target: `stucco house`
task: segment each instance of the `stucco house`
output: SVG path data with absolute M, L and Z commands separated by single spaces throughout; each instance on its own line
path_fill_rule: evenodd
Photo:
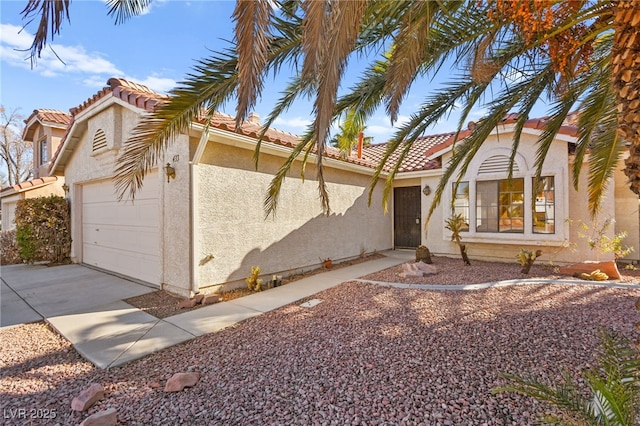
M 288 274 L 318 267 L 323 259 L 346 260 L 373 251 L 427 245 L 434 254 L 457 255 L 457 247 L 451 243 L 444 227 L 453 194 L 447 194 L 425 232 L 424 221 L 436 187 L 453 145 L 454 133 L 424 137 L 416 142 L 396 179 L 389 215 L 382 210 L 383 174 L 374 191 L 372 205 L 368 206 L 368 188 L 385 145 L 366 147 L 361 155 L 341 156 L 337 150 L 328 149 L 325 164 L 332 214 L 323 216 L 317 194 L 317 185 L 311 157 L 304 182 L 300 177 L 300 164 L 296 164 L 283 185 L 277 215 L 265 219 L 262 204 L 269 182 L 298 140 L 295 135 L 270 129 L 263 140 L 258 170 L 251 159 L 261 127 L 255 114 L 237 133 L 232 116 L 217 114 L 207 135 L 201 122 L 194 122 L 188 134 L 181 135 L 165 152 L 158 168 L 145 178 L 142 189 L 133 200 L 117 201 L 112 179 L 117 156 L 141 114 L 151 110 L 164 98 L 146 87 L 125 80 L 112 78 L 106 87 L 71 111 L 71 120 L 49 170 L 52 175 L 65 177 L 72 209 L 72 259 L 184 295 L 205 291 L 221 284 L 242 282 L 255 264 L 267 275 Z M 455 197 L 456 209 L 467 217 L 470 229 L 464 235 L 471 257 L 511 261 L 520 247 L 539 247 L 560 263 L 586 259 L 589 253 L 562 249 L 568 241 L 576 241 L 578 231 L 569 226 L 565 219 L 588 220 L 586 198 L 571 188 L 569 177 L 574 129 L 569 126 L 560 133 L 547 160 L 535 207 L 528 204 L 532 190 L 534 142 L 540 131 L 541 121 L 528 121 L 514 172 L 514 183 L 505 190 L 506 164 L 510 144 L 504 143 L 514 124 L 507 118 L 475 160 Z M 616 217 L 616 228 L 629 231 L 629 244 L 638 246 L 638 198 L 625 188 L 621 172 L 610 189 L 604 213 Z M 519 212 L 506 219 L 499 216 L 500 206 Z M 507 194 L 511 201 L 505 206 L 498 204 Z M 169 176 L 166 163 L 176 172 Z
M 0 190 L 0 207 L 2 211 L 2 230 L 6 231 L 14 228 L 15 211 L 18 200 L 53 195 L 64 196 L 64 178 L 60 176 L 51 176 L 49 172 L 52 154 L 57 150 L 71 120 L 71 115 L 61 111 L 46 109 L 36 109 L 26 120 L 22 135 L 23 140 L 31 143 L 33 150 L 33 167 L 31 171 L 32 180 L 7 187 Z

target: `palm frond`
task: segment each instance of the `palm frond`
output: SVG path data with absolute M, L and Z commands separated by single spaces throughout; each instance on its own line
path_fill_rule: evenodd
M 235 22 L 235 35 L 237 50 L 238 84 L 237 93 L 236 128 L 239 128 L 246 117 L 250 109 L 254 107 L 263 87 L 264 71 L 268 60 L 269 40 L 269 29 L 270 19 L 273 12 L 273 6 L 271 0 L 256 0 L 252 1 L 238 1 L 232 16 Z
M 302 152 L 309 149 L 314 144 L 309 132 L 306 137 L 299 144 L 295 146 L 286 160 L 272 179 L 268 188 L 264 201 L 265 218 L 271 215 L 275 216 L 277 211 L 278 203 L 281 192 L 282 186 L 289 171 Z
M 640 394 L 640 357 L 625 338 L 601 329 L 601 347 L 598 353 L 599 367 L 589 369 L 583 373 L 584 380 L 593 394 L 589 398 L 581 392 L 568 372 L 563 371 L 561 383 L 548 385 L 534 378 L 524 378 L 510 374 L 501 375 L 510 383 L 492 390 L 493 393 L 508 392 L 518 393 L 547 403 L 559 410 L 561 415 L 548 415 L 541 419 L 550 424 L 585 424 L 631 426 L 635 424 L 638 398 Z
M 237 84 L 236 67 L 236 59 L 232 52 L 227 52 L 199 61 L 195 67 L 194 74 L 189 75 L 187 79 L 170 92 L 170 97 L 153 112 L 142 117 L 124 144 L 124 148 L 117 160 L 114 181 L 118 196 L 121 200 L 127 192 L 132 199 L 142 186 L 144 177 L 156 164 L 162 153 L 166 148 L 178 135 L 187 131 L 193 121 L 205 111 L 208 120 L 218 108 L 233 94 Z
M 133 17 L 141 14 L 147 10 L 151 3 L 151 0 L 107 0 L 106 4 L 109 9 L 108 16 L 115 16 L 115 21 L 116 25 L 123 23 Z
M 30 0 L 21 12 L 22 17 L 26 22 L 25 27 L 39 17 L 38 26 L 34 36 L 34 39 L 29 49 L 30 53 L 31 67 L 33 68 L 38 60 L 41 56 L 41 52 L 47 44 L 50 35 L 52 41 L 56 35 L 59 34 L 65 20 L 69 23 L 69 14 L 70 0 Z
M 411 2 L 405 6 L 407 9 L 397 34 L 388 69 L 385 87 L 385 95 L 387 99 L 387 112 L 392 123 L 396 121 L 399 108 L 402 100 L 422 65 L 423 61 L 422 55 L 429 40 L 428 35 L 430 31 L 432 16 L 436 14 L 440 6 L 439 3 L 427 1 L 428 2 Z
M 601 121 L 604 130 L 592 139 L 590 154 L 588 186 L 588 203 L 590 215 L 594 218 L 598 211 L 605 192 L 616 167 L 619 163 L 623 154 L 626 150 L 625 141 L 621 138 L 616 129 L 617 122 L 616 117 L 611 116 L 605 117 Z

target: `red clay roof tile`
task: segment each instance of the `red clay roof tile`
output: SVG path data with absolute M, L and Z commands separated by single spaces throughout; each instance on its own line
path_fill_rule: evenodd
M 39 178 L 32 180 L 23 182 L 10 186 L 3 188 L 0 192 L 3 195 L 8 195 L 8 193 L 17 193 L 22 192 L 35 187 L 38 187 L 50 184 L 58 180 L 58 176 L 48 176 L 46 177 Z
M 101 90 L 77 107 L 70 109 L 72 115 L 67 124 L 67 130 L 51 164 L 54 164 L 63 146 L 76 115 L 107 95 L 114 96 L 139 108 L 152 111 L 160 104 L 168 100 L 168 96 L 157 93 L 143 85 L 119 78 L 112 78 L 107 81 L 108 86 Z M 400 172 L 427 170 L 441 168 L 441 162 L 433 156 L 454 144 L 455 132 L 421 137 L 416 140 L 399 168 Z M 388 143 L 366 146 L 363 151 L 363 159 L 352 156 L 343 157 L 339 150 L 331 147 L 326 147 L 326 157 L 337 159 L 364 166 L 374 168 L 382 159 Z M 236 129 L 234 117 L 216 111 L 211 120 L 211 127 L 237 133 L 253 138 L 257 138 L 263 130 L 261 126 L 246 120 L 240 129 Z M 297 135 L 270 128 L 265 134 L 263 141 L 287 147 L 293 147 L 301 141 Z M 531 119 L 526 122 L 525 128 L 541 129 L 544 125 L 545 117 L 538 119 Z M 560 133 L 575 136 L 577 131 L 572 121 L 560 129 Z M 384 168 L 388 172 L 399 158 L 400 153 L 396 152 L 390 156 Z M 501 124 L 513 124 L 517 120 L 518 114 L 512 113 L 505 116 Z M 461 140 L 469 135 L 472 130 L 464 130 L 458 135 L 457 140 Z M 204 116 L 195 121 L 204 123 Z
M 71 114 L 57 110 L 49 109 L 37 109 L 32 112 L 32 114 L 23 122 L 27 123 L 33 119 L 35 116 L 40 122 L 57 124 L 66 126 L 70 123 L 71 119 Z

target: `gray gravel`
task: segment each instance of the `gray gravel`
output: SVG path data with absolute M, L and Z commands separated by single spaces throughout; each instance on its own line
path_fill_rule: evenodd
M 249 425 L 484 425 L 532 425 L 535 416 L 549 409 L 533 400 L 511 394 L 492 395 L 489 390 L 503 383 L 500 372 L 556 379 L 562 366 L 574 374 L 594 363 L 598 327 L 605 326 L 636 340 L 633 324 L 640 319 L 634 304 L 640 293 L 634 290 L 570 286 L 536 285 L 482 290 L 441 292 L 395 289 L 351 281 L 315 296 L 324 302 L 310 309 L 292 305 L 108 371 L 99 371 L 80 358 L 67 342 L 39 323 L 0 331 L 1 346 L 0 405 L 4 412 L 16 408 L 56 410 L 55 420 L 14 421 L 4 417 L 5 424 L 76 424 L 93 412 L 115 406 L 121 424 L 134 425 L 192 424 Z M 108 396 L 86 413 L 71 413 L 70 400 L 91 382 L 102 383 Z M 164 394 L 163 385 L 174 372 L 199 371 L 203 376 L 196 386 L 179 393 Z

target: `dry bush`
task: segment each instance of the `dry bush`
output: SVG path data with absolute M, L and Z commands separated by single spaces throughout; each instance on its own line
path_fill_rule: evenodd
M 4 265 L 22 263 L 22 259 L 20 257 L 19 249 L 16 238 L 16 229 L 0 232 L 0 263 Z

